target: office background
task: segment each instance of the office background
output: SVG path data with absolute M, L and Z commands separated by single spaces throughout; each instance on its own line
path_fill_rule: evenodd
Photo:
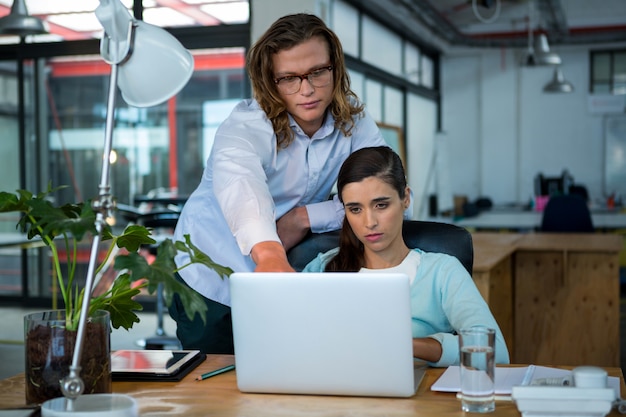
M 187 194 L 196 187 L 210 149 L 212 133 L 236 102 L 250 94 L 243 67 L 245 49 L 279 16 L 294 12 L 313 12 L 325 19 L 343 41 L 354 90 L 367 104 L 367 109 L 379 123 L 400 127 L 404 133 L 407 169 L 416 200 L 414 218 L 427 218 L 429 195 L 437 195 L 439 211 L 451 209 L 454 195 L 464 195 L 470 200 L 486 195 L 496 204 L 526 204 L 533 195 L 533 181 L 535 174 L 558 175 L 566 168 L 576 181 L 586 185 L 592 199 L 602 200 L 617 189 L 607 187 L 607 136 L 624 131 L 624 89 L 619 94 L 590 94 L 592 57 L 597 52 L 614 51 L 625 60 L 626 38 L 608 43 L 551 46 L 562 57 L 562 71 L 576 88 L 569 94 L 546 94 L 541 89 L 552 77 L 552 67 L 521 65 L 528 48 L 518 42 L 498 47 L 447 45 L 419 21 L 395 23 L 387 16 L 375 12 L 370 6 L 399 7 L 397 2 L 330 0 L 255 0 L 236 2 L 244 12 L 224 25 L 188 26 L 187 21 L 170 18 L 163 23 L 196 55 L 196 70 L 189 85 L 171 102 L 145 110 L 119 105 L 115 145 L 117 160 L 112 170 L 113 193 L 120 203 L 134 204 L 133 197 L 158 190 Z M 43 191 L 49 183 L 69 186 L 55 194 L 59 200 L 76 201 L 96 196 L 108 68 L 98 54 L 101 28 L 96 27 L 64 40 L 46 38 L 21 44 L 5 37 L 0 45 L 0 150 L 5 157 L 0 177 L 0 189 L 10 191 L 20 188 Z M 22 300 L 49 297 L 49 279 L 42 250 L 28 250 L 26 261 L 4 255 L 2 271 L 10 282 L 2 287 L 0 297 Z M 156 22 L 154 5 L 128 2 L 134 13 Z M 626 22 L 626 4 L 612 2 L 614 19 Z M 13 232 L 16 218 L 0 217 L 1 232 Z M 85 16 L 92 15 L 97 3 L 80 5 Z M 611 99 L 612 107 L 594 103 L 594 98 Z M 7 14 L 11 0 L 0 0 L 0 8 Z M 23 283 L 18 270 L 26 267 L 30 272 Z M 624 67 L 617 70 L 623 87 Z
M 364 6 L 368 4 L 399 5 L 396 1 L 320 0 L 250 0 L 242 17 L 220 26 L 186 26 L 185 20 L 167 19 L 167 26 L 195 54 L 196 66 L 192 81 L 174 100 L 155 108 L 135 109 L 124 105 L 119 97 L 115 145 L 117 159 L 112 171 L 113 193 L 121 203 L 134 204 L 134 197 L 154 191 L 188 193 L 195 188 L 210 148 L 212 133 L 234 104 L 250 94 L 243 67 L 245 49 L 279 16 L 294 12 L 313 12 L 324 18 L 343 40 L 354 89 L 367 104 L 367 109 L 378 122 L 403 129 L 407 168 L 416 199 L 414 218 L 421 219 L 428 217 L 428 197 L 436 194 L 440 211 L 452 208 L 455 194 L 472 200 L 487 195 L 496 205 L 525 204 L 532 198 L 534 175 L 558 176 L 566 168 L 578 182 L 586 185 L 593 200 L 604 201 L 610 192 L 626 193 L 625 189 L 612 188 L 609 174 L 610 140 L 625 140 L 626 37 L 602 44 L 551 45 L 562 58 L 561 70 L 576 89 L 570 94 L 544 94 L 543 87 L 552 77 L 552 66 L 522 66 L 527 50 L 525 45 L 486 47 L 447 45 L 415 21 L 412 32 Z M 4 156 L 0 174 L 0 190 L 11 191 L 21 187 L 43 191 L 50 180 L 54 186 L 66 184 L 68 188 L 54 194 L 60 200 L 75 201 L 95 196 L 98 182 L 108 68 L 98 55 L 100 28 L 70 40 L 50 39 L 20 44 L 0 36 L 0 150 Z M 0 299 L 6 317 L 22 317 L 24 309 L 8 310 L 7 305 L 50 306 L 50 277 L 45 249 L 1 248 L 0 253 Z M 609 52 L 621 58 L 622 66 L 617 66 L 615 95 L 608 90 L 591 93 L 593 56 Z M 11 324 L 11 329 L 0 328 L 0 333 L 11 343 L 0 344 L 4 356 L 20 354 L 18 344 L 22 333 Z M 146 316 L 141 325 L 125 338 L 123 347 L 133 347 L 137 339 L 151 335 L 156 325 Z M 15 218 L 0 216 L 0 233 L 14 232 Z M 616 21 L 626 22 L 626 3 L 612 9 Z M 144 11 L 134 6 L 133 13 L 145 15 L 146 20 L 156 19 L 147 4 Z M 98 2 L 84 2 L 82 13 L 92 14 Z M 7 13 L 12 0 L 0 0 L 0 14 Z M 619 335 L 626 335 L 623 311 Z M 20 369 L 4 369 L 10 376 Z

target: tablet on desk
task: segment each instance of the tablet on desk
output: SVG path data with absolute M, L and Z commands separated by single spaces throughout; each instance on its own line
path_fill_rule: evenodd
M 181 379 L 206 359 L 206 355 L 202 354 L 199 350 L 119 350 L 112 353 L 111 358 L 111 363 L 112 375 L 114 380 L 142 380 L 165 381 L 176 381 Z

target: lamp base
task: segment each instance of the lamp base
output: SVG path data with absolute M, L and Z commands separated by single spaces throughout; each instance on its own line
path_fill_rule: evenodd
M 55 398 L 44 402 L 41 407 L 41 415 L 44 417 L 139 417 L 137 402 L 131 397 L 125 394 L 113 394 L 93 394 L 83 395 L 79 397 L 70 405 L 70 400 L 64 397 Z

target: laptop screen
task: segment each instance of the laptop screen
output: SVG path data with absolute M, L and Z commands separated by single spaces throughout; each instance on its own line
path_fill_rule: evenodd
M 233 328 L 238 389 L 249 392 L 383 396 L 412 396 L 416 388 L 412 352 L 409 280 L 405 274 L 375 273 L 233 273 L 230 278 Z

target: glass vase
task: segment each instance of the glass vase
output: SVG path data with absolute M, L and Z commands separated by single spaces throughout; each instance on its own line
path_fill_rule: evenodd
M 63 396 L 60 386 L 60 381 L 68 375 L 75 347 L 77 330 L 66 330 L 65 311 L 59 310 L 31 313 L 24 317 L 25 355 L 25 386 L 26 404 L 42 404 L 46 400 Z M 108 311 L 99 310 L 89 318 L 86 325 L 80 364 L 81 368 L 80 375 L 85 385 L 84 394 L 99 393 L 110 393 L 112 389 L 112 380 L 110 354 L 110 316 Z

